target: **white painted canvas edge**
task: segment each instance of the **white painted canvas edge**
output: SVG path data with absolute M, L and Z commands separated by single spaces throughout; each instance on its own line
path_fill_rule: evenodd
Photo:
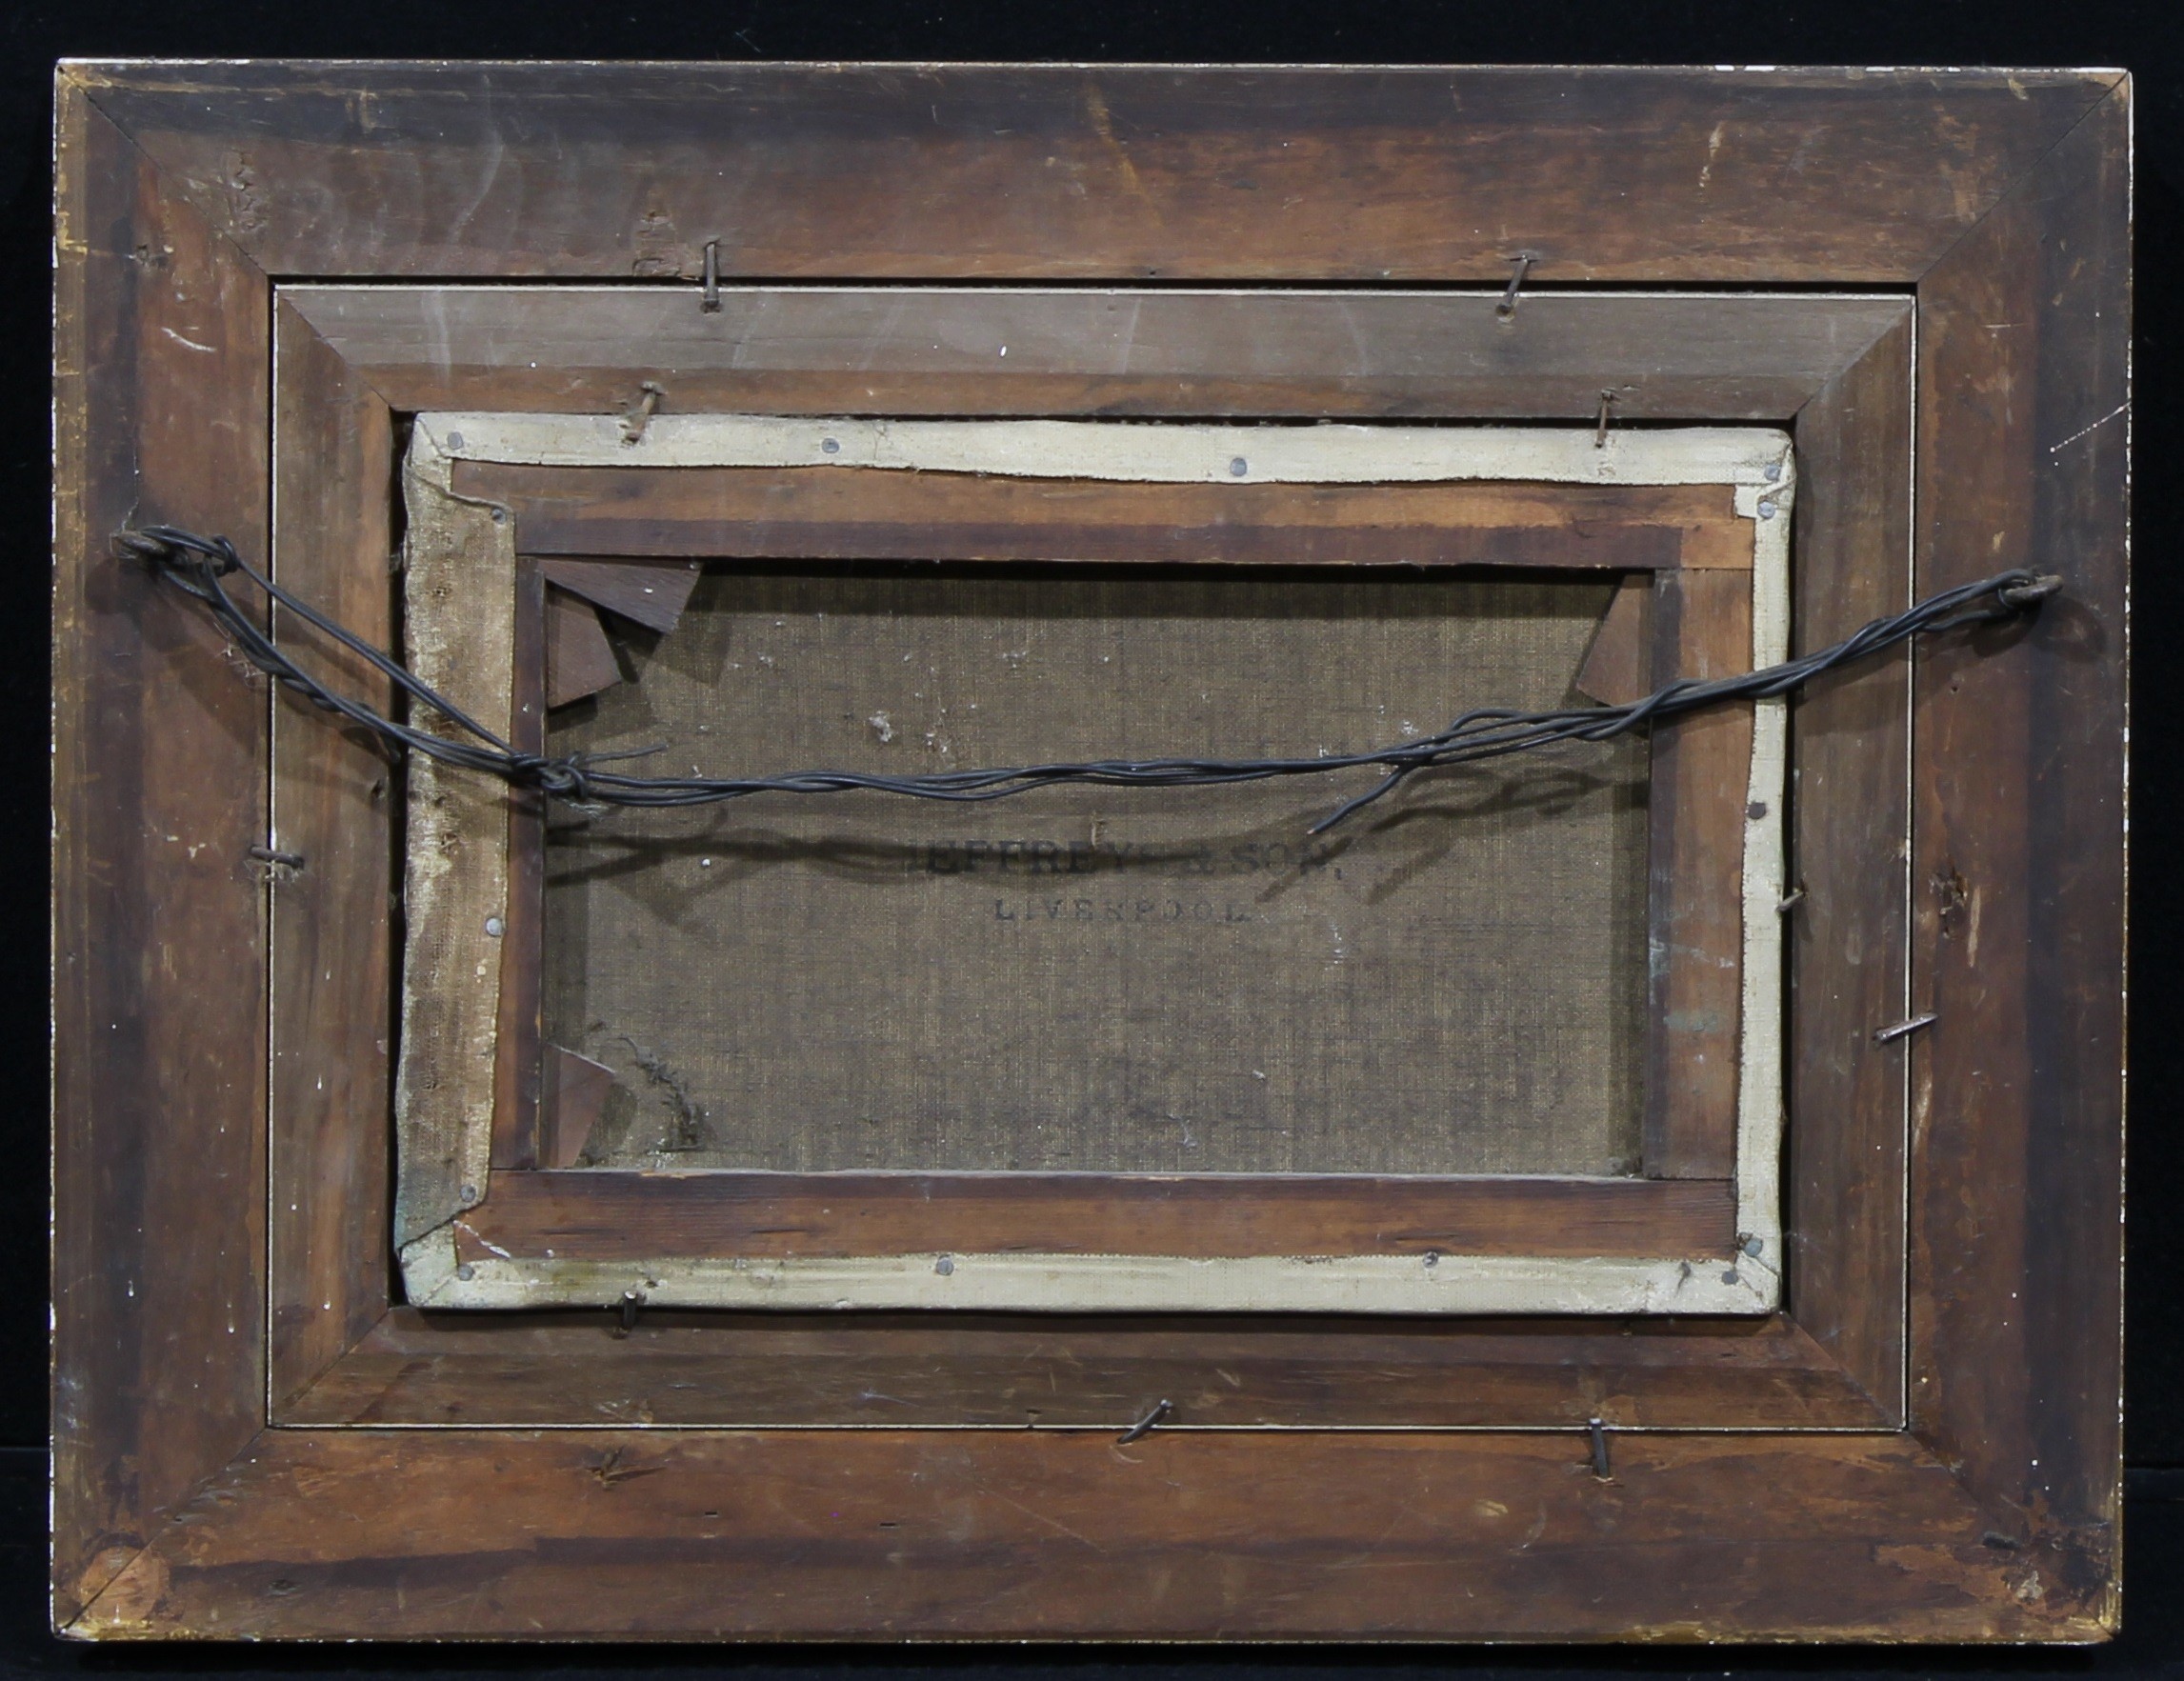
M 1451 1255 L 1204 1258 L 1073 1254 L 932 1254 L 724 1262 L 668 1258 L 621 1264 L 504 1257 L 457 1261 L 452 1224 L 420 1237 L 399 1252 L 410 1301 L 422 1307 L 491 1309 L 611 1303 L 635 1290 L 650 1305 L 798 1309 L 956 1309 L 1599 1314 L 1769 1313 L 1781 1302 L 1780 1155 L 1784 1125 L 1780 901 L 1784 893 L 1788 709 L 1782 699 L 1756 702 L 1743 858 L 1743 967 L 1735 1179 L 1739 1253 L 1733 1259 Z M 633 443 L 614 416 L 420 413 L 411 449 L 443 475 L 453 459 L 569 467 L 816 466 L 1152 482 L 1325 483 L 1494 481 L 1734 487 L 1736 513 L 1754 521 L 1753 661 L 1756 668 L 1788 658 L 1790 619 L 1789 528 L 1795 485 L 1791 438 L 1778 429 L 1752 427 L 1593 430 L 1568 428 L 1372 425 L 1250 426 L 1086 421 L 901 421 L 732 415 L 655 416 Z

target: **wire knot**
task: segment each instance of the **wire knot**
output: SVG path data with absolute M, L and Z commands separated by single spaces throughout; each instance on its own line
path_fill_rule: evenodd
M 242 563 L 231 542 L 225 537 L 207 538 L 178 528 L 158 525 L 117 532 L 112 541 L 117 555 L 134 558 L 161 570 L 194 570 L 221 577 L 238 570 Z
M 2058 574 L 2014 573 L 2014 580 L 1998 583 L 1994 592 L 1998 603 L 2014 613 L 2027 610 L 2061 590 L 2063 581 Z
M 514 778 L 555 798 L 576 804 L 591 803 L 591 786 L 580 757 L 548 758 L 532 754 L 511 754 L 511 766 Z

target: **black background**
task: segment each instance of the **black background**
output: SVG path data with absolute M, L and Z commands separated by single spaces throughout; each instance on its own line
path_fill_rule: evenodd
M 2184 1262 L 2184 1153 L 2177 1112 L 2184 1065 L 2174 973 L 2184 890 L 2178 871 L 2179 629 L 2184 627 L 2184 567 L 2174 539 L 2184 381 L 2184 0 L 1811 0 L 1706 5 L 1694 0 L 1507 0 L 1461 4 L 1289 0 L 1106 5 L 1032 0 L 885 5 L 869 0 L 369 0 L 337 6 L 289 0 L 38 0 L 0 10 L 0 735 L 20 756 L 0 777 L 0 1675 L 78 1670 L 112 1672 L 617 1673 L 640 1670 L 818 1676 L 848 1670 L 1008 1677 L 1202 1671 L 1306 1677 L 1504 1671 L 1543 1677 L 1611 1670 L 1710 1676 L 1785 1668 L 1804 1673 L 2184 1673 L 2184 1320 L 2175 1281 Z M 1658 1652 L 1088 1650 L 752 1651 L 82 1648 L 44 1634 L 48 827 L 47 757 L 51 64 L 61 56 L 1032 60 L 1110 62 L 2116 66 L 2136 76 L 2137 226 L 2131 1068 L 2126 1635 L 2099 1651 Z

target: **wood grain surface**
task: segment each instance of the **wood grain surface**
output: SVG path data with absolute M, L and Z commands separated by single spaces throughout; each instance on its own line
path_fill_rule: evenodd
M 500 1170 L 535 1168 L 539 1160 L 539 1117 L 543 1073 L 540 1018 L 544 933 L 542 911 L 546 798 L 534 790 L 514 790 L 508 797 L 505 835 L 506 891 L 498 950 L 500 967 L 498 1011 L 492 1040 L 492 1134 L 491 1163 L 496 1176 L 483 1189 L 490 1196 Z M 513 562 L 509 743 L 519 753 L 539 753 L 545 750 L 550 695 L 548 587 L 536 563 L 518 555 Z
M 2062 576 L 2064 588 L 2034 623 L 1936 650 L 1915 669 L 1913 1008 L 1938 1016 L 1930 1031 L 1899 1044 L 1913 1079 L 1911 1420 L 2012 1533 L 2071 1536 L 2082 1578 L 2113 1585 L 2118 1518 L 2126 683 L 2129 104 L 2119 92 L 2069 136 L 1927 280 L 1920 293 L 1920 465 L 1915 583 L 1922 593 L 2016 564 Z
M 2086 1638 L 2099 1631 L 2051 1552 L 1983 1546 L 1979 1511 L 1943 1465 L 1902 1434 L 1613 1436 L 1611 1480 L 1594 1477 L 1584 1434 L 1240 1433 L 1161 1431 L 1123 1448 L 1109 1431 L 668 1433 L 274 1431 L 262 1438 L 90 1610 L 87 1631 L 135 1637 L 536 1636 L 932 1638 L 1286 1639 L 1342 1631 L 1371 1639 L 1633 1637 L 1672 1640 L 1813 1636 L 1954 1639 Z
M 1643 1151 L 1644 1171 L 1653 1176 L 1709 1178 L 1733 1171 L 1743 998 L 1743 911 L 1741 893 L 1746 799 L 1753 771 L 1753 707 L 1738 703 L 1686 717 L 1654 733 L 1649 803 L 1649 1050 Z M 1749 576 L 1721 571 L 1677 570 L 1655 574 L 1653 610 L 1653 668 L 1659 678 L 1713 678 L 1752 670 L 1753 592 Z
M 542 560 L 539 567 L 548 583 L 653 631 L 663 634 L 672 631 L 698 578 L 698 563 L 680 561 L 651 565 L 562 558 Z
M 433 1314 L 397 1309 L 283 1414 L 289 1425 L 424 1425 L 478 1429 L 589 1423 L 689 1428 L 1122 1427 L 1166 1397 L 1179 1424 L 1222 1428 L 1411 1429 L 1580 1427 L 1593 1416 L 1628 1428 L 1875 1430 L 1882 1421 L 1859 1386 L 1787 1317 L 1620 1319 L 1610 1331 L 1564 1319 L 1074 1315 L 679 1312 L 648 1308 L 625 1334 L 613 1311 Z
M 1728 486 L 1562 486 L 1481 483 L 1332 485 L 1154 484 L 789 468 L 538 468 L 462 460 L 452 471 L 457 491 L 510 507 L 526 553 L 553 556 L 963 560 L 1297 565 L 1457 565 L 1634 570 L 1684 566 L 1751 571 L 1751 522 L 1734 516 Z
M 1653 576 L 1639 572 L 1624 575 L 1595 634 L 1573 686 L 1585 696 L 1607 706 L 1630 706 L 1646 697 L 1658 687 L 1653 623 Z
M 1468 281 L 1501 284 L 1517 251 L 1533 252 L 1533 283 L 1907 283 L 1945 253 L 2117 81 L 2117 71 L 2059 70 L 1915 75 L 1809 70 L 853 66 L 357 64 L 341 69 L 263 62 L 195 67 L 78 64 L 71 71 L 191 201 L 266 271 L 311 276 L 695 279 L 711 239 L 727 278 Z
M 685 288 L 305 287 L 283 292 L 388 400 L 402 409 L 611 413 L 631 402 L 642 375 L 662 386 L 664 411 L 834 414 L 1437 417 L 1594 422 L 1603 390 L 1613 390 L 1615 421 L 1781 421 L 1911 309 L 1907 298 L 1863 293 L 1643 295 L 1543 290 L 1508 318 L 1496 313 L 1500 288 L 1472 291 L 1229 292 L 1147 289 L 732 288 L 712 314 Z
M 594 610 L 585 601 L 557 589 L 549 592 L 547 600 L 547 632 L 544 650 L 547 704 L 551 709 L 587 697 L 621 680 L 620 667 L 613 649 Z
M 1195 1256 L 1471 1253 L 1694 1257 L 1733 1252 L 1734 1207 L 1728 1180 L 1377 1177 L 1360 1174 L 1176 1176 L 1082 1174 L 652 1173 L 584 1170 L 503 1174 L 457 1231 L 457 1251 L 595 1260 L 1021 1251 Z
M 1908 1124 L 1901 1052 L 1873 1043 L 1873 1032 L 1907 1018 L 1910 650 L 1900 650 L 1808 685 L 1794 705 L 1792 905 L 1783 917 L 1789 956 L 1788 1170 L 1784 1186 L 1790 1295 L 1800 1324 L 1837 1357 L 1893 1422 L 1902 1420 L 1905 1321 L 1903 1190 Z M 1793 651 L 1807 653 L 1910 603 L 1913 333 L 1905 321 L 1804 408 L 1795 425 L 1800 478 L 1795 511 Z
M 389 1167 L 385 1130 L 357 1122 L 389 1114 L 391 1101 L 392 823 L 398 772 L 386 754 L 357 733 L 331 728 L 322 710 L 285 692 L 273 708 L 271 848 L 302 862 L 266 866 L 272 897 L 270 1125 L 272 1324 L 270 1393 L 281 1399 L 303 1388 L 382 1315 L 388 1297 Z M 392 640 L 391 419 L 384 404 L 291 309 L 274 307 L 276 482 L 273 571 L 278 582 L 377 647 Z M 389 707 L 391 685 L 353 653 L 285 612 L 276 616 L 276 640 L 328 683 L 378 708 Z
M 166 521 L 228 535 L 262 562 L 268 536 L 269 286 L 195 211 L 168 196 L 129 137 L 64 85 L 56 233 L 53 936 L 55 1604 L 63 1617 L 95 1592 L 196 1484 L 238 1452 L 263 1419 L 265 1371 L 265 886 L 247 850 L 265 841 L 267 700 L 199 615 L 109 545 L 124 527 Z

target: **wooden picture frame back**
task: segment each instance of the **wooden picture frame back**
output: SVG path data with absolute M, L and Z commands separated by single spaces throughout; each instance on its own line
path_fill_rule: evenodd
M 1199 1637 L 2099 1639 L 2118 1617 L 2122 841 L 2130 85 L 2118 71 L 1207 70 L 1052 68 L 292 66 L 64 65 L 59 76 L 55 688 L 55 1623 L 79 1636 Z M 1778 1396 L 1825 1375 L 1816 1429 L 1615 1432 L 1604 1483 L 1579 1432 L 1157 1431 L 1126 1448 L 1089 1430 L 665 1431 L 685 1326 L 650 1327 L 623 1407 L 584 1431 L 524 1429 L 526 1377 L 601 1327 L 545 1323 L 509 1340 L 448 1334 L 387 1300 L 384 1177 L 346 1122 L 385 1103 L 387 1050 L 333 1040 L 321 1067 L 267 1065 L 267 976 L 359 1022 L 386 993 L 384 944 L 334 955 L 286 944 L 316 895 L 379 894 L 370 763 L 328 761 L 326 792 L 279 815 L 303 870 L 269 888 L 268 735 L 305 728 L 223 662 L 218 637 L 108 550 L 113 530 L 156 520 L 230 535 L 370 635 L 374 604 L 313 591 L 310 553 L 387 554 L 390 514 L 351 493 L 383 478 L 391 419 L 463 368 L 515 390 L 531 377 L 474 346 L 399 384 L 354 326 L 312 321 L 301 281 L 527 279 L 651 285 L 681 308 L 712 239 L 725 273 L 815 282 L 1502 286 L 1514 247 L 1535 253 L 1510 345 L 1599 287 L 1893 289 L 1911 311 L 1799 370 L 1705 372 L 1736 353 L 1741 296 L 1690 296 L 1691 334 L 1622 346 L 1627 372 L 1503 386 L 1509 408 L 1579 421 L 1619 382 L 1632 417 L 1791 420 L 1802 457 L 1798 543 L 1856 559 L 1798 601 L 1798 645 L 1818 646 L 1899 600 L 2022 564 L 2066 580 L 2034 625 L 1889 665 L 1914 694 L 1847 673 L 1801 702 L 1793 1022 L 1792 1225 L 1860 1239 L 1790 1256 L 1793 1318 L 1738 1336 L 1678 1327 L 1616 1340 L 1703 1371 L 1705 1347 Z M 1399 413 L 1480 375 L 1332 362 L 1314 411 Z M 1539 1361 L 1555 1331 L 1511 1327 L 1508 1373 L 1579 1407 L 1638 1363 Z M 416 1400 L 433 1391 L 450 1428 L 379 1430 L 365 1363 Z M 275 431 L 317 435 L 322 486 L 273 471 Z M 1332 1362 L 1423 1346 L 1357 1330 L 1316 1341 Z M 971 1379 L 1038 1369 L 1022 1340 L 996 1367 L 955 1348 Z M 1839 983 L 1814 984 L 1812 951 L 1870 952 Z M 1876 1048 L 1874 1028 L 1925 1013 L 1932 1027 Z M 1905 855 L 1866 855 L 1867 832 L 1912 836 Z M 1052 374 L 1097 396 L 1110 372 Z M 566 402 L 612 407 L 579 376 Z

